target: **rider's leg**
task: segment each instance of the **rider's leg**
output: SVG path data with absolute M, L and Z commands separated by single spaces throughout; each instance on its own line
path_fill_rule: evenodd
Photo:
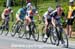
M 71 37 L 72 33 L 72 25 L 69 25 L 69 29 L 70 33 L 69 31 L 69 37 Z
M 70 29 L 70 37 L 72 37 L 72 26 L 74 19 L 75 18 L 71 19 L 71 23 L 69 27 Z
M 62 36 L 63 30 L 62 23 L 60 19 L 58 19 L 57 22 L 57 24 L 55 25 L 59 26 L 59 30 L 58 35 L 59 40 L 63 41 L 63 37 Z
M 73 20 L 71 19 L 69 19 L 67 25 L 67 32 L 69 37 L 71 37 L 72 33 L 72 28 Z
M 9 19 L 7 19 L 5 23 L 7 24 L 5 24 L 6 26 L 6 30 L 9 30 Z
M 1 30 L 5 22 L 4 18 L 2 21 L 1 27 L 0 25 L 0 28 Z
M 48 21 L 46 19 L 45 24 L 45 32 L 46 30 L 45 38 L 47 38 L 48 26 Z
M 26 30 L 30 30 L 30 24 L 31 20 L 30 17 L 26 16 L 26 28 L 29 28 Z
M 26 24 L 29 25 L 31 21 L 30 17 L 26 16 Z

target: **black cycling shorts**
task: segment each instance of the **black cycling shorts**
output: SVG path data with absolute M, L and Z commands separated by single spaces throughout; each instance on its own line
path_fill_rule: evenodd
M 51 19 L 47 19 L 48 24 L 51 24 Z
M 67 25 L 68 24 L 69 25 L 73 25 L 73 23 L 74 19 L 68 19 Z

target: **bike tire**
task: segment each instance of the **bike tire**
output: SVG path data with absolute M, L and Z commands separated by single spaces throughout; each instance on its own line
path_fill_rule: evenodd
M 64 43 L 64 47 L 67 48 L 69 47 L 69 44 L 68 37 L 65 31 L 63 29 L 62 36 Z
M 13 38 L 16 34 L 16 32 L 17 26 L 15 24 L 13 25 L 11 31 L 12 29 L 11 35 Z
M 45 27 L 44 25 L 42 28 L 42 42 L 46 43 L 48 38 L 44 38 L 45 34 L 46 34 Z
M 33 28 L 33 33 L 32 34 L 35 41 L 38 41 L 39 39 L 39 33 L 36 27 Z

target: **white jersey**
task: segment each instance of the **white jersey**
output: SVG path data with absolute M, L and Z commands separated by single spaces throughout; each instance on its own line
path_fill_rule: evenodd
M 48 11 L 44 13 L 43 17 L 49 19 L 51 18 L 50 14 L 48 14 Z
M 55 14 L 53 13 L 57 12 L 57 9 L 55 10 L 54 11 L 50 13 L 50 15 Z
M 48 12 L 49 11 L 45 12 L 43 16 L 44 18 L 47 17 L 48 13 Z

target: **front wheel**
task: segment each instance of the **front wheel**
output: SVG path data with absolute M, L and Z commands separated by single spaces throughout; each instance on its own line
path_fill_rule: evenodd
M 45 26 L 43 26 L 42 31 L 42 40 L 45 44 L 46 43 L 48 38 L 45 38 L 46 33 Z
M 12 30 L 11 35 L 13 38 L 16 34 L 17 29 L 16 31 L 17 28 L 17 25 L 13 25 L 11 30 Z
M 63 30 L 62 34 L 62 38 L 61 41 L 63 45 L 64 43 L 64 47 L 67 48 L 68 48 L 69 44 L 68 41 L 68 37 L 65 31 Z
M 56 45 L 59 43 L 56 30 L 55 28 L 51 30 L 50 34 L 50 38 L 51 44 Z
M 39 33 L 36 27 L 34 27 L 33 32 L 32 34 L 35 41 L 38 41 L 39 39 Z

